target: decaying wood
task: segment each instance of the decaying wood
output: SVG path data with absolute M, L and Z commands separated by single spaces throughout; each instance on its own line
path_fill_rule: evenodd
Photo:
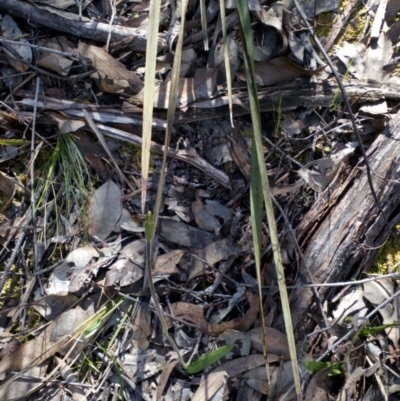
M 339 176 L 335 188 L 329 188 L 323 193 L 303 219 L 297 228 L 298 239 L 304 251 L 304 256 L 315 283 L 341 282 L 355 276 L 368 267 L 379 246 L 383 244 L 390 234 L 383 217 L 379 213 L 369 188 L 364 162 L 361 159 L 348 176 L 341 181 Z M 400 222 L 400 169 L 399 156 L 400 134 L 400 113 L 398 113 L 370 147 L 367 153 L 372 170 L 373 184 L 383 210 L 391 227 Z M 309 288 L 295 290 L 291 296 L 292 319 L 298 334 L 307 330 L 307 316 L 314 299 Z M 330 294 L 326 286 L 317 290 L 322 300 L 326 300 Z M 297 285 L 305 284 L 307 275 L 302 265 Z
M 25 19 L 52 29 L 74 35 L 75 36 L 106 43 L 109 33 L 109 24 L 92 20 L 86 19 L 81 21 L 77 20 L 77 15 L 63 11 L 64 16 L 70 15 L 69 19 L 48 11 L 45 9 L 36 7 L 30 3 L 17 0 L 0 0 L 0 11 L 10 14 L 16 17 Z M 111 42 L 120 41 L 128 38 L 130 42 L 130 47 L 133 51 L 142 52 L 146 52 L 146 47 L 148 32 L 144 30 L 126 27 L 118 25 L 113 25 L 111 32 Z M 167 48 L 166 39 L 159 36 L 158 45 L 160 51 Z

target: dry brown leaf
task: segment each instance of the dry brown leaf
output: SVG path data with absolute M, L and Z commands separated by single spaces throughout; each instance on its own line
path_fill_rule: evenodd
M 270 372 L 270 383 L 268 383 L 265 366 L 260 366 L 250 370 L 243 374 L 243 378 L 246 379 L 247 384 L 263 394 L 270 396 L 270 399 L 277 399 L 284 394 L 293 383 L 293 373 L 291 361 L 287 361 L 283 364 L 278 366 L 271 367 Z M 288 399 L 292 399 L 291 395 Z M 294 387 L 292 391 L 294 392 Z
M 371 114 L 374 115 L 384 115 L 388 113 L 388 105 L 386 100 L 378 100 L 380 101 L 373 102 L 369 102 L 361 104 L 359 110 L 365 113 Z
M 73 60 L 62 55 L 47 51 L 43 49 L 34 49 L 35 60 L 38 66 L 46 68 L 59 74 L 66 77 L 69 73 L 73 63 Z M 38 45 L 47 48 L 59 51 L 70 52 L 76 52 L 78 49 L 74 49 L 72 43 L 68 41 L 65 36 L 60 36 L 38 40 Z
M 222 260 L 227 260 L 230 256 L 237 255 L 241 250 L 241 248 L 229 238 L 224 238 L 224 239 L 214 242 L 203 249 L 195 252 L 193 252 L 192 265 L 189 274 L 188 280 L 191 280 L 200 275 L 206 274 L 205 273 L 207 265 L 213 266 L 214 265 Z
M 16 57 L 13 53 L 5 48 L 3 49 L 5 53 L 10 64 L 19 72 L 26 72 L 28 69 L 30 67 L 21 61 L 22 59 L 28 63 L 32 63 L 32 48 L 23 45 L 24 42 L 27 43 L 23 33 L 10 15 L 6 14 L 2 17 L 1 28 L 2 36 L 7 39 L 13 40 L 17 40 L 22 44 L 12 44 L 6 45 L 11 48 L 19 55 L 20 59 Z
M 21 344 L 16 337 L 13 336 L 0 334 L 0 360 L 4 359 L 5 357 L 19 347 Z M 3 329 L 0 330 L 3 332 Z
M 129 285 L 135 283 L 143 277 L 143 269 L 136 263 L 132 263 L 127 257 L 121 257 L 112 264 L 106 274 L 105 285 L 107 287 L 119 284 L 121 287 Z
M 227 79 L 226 74 L 226 66 L 224 60 L 225 43 L 218 43 L 215 45 L 211 45 L 208 63 L 209 67 L 219 67 L 219 70 L 217 78 L 217 84 L 221 85 L 226 83 Z M 228 49 L 232 81 L 234 78 L 236 73 L 240 66 L 242 62 L 240 56 L 241 49 L 235 37 L 236 33 L 234 32 L 227 35 L 227 44 Z
M 90 235 L 102 239 L 106 239 L 114 229 L 120 219 L 122 212 L 122 203 L 121 201 L 122 193 L 118 186 L 113 181 L 109 180 L 99 188 L 95 192 L 91 200 L 88 215 L 88 231 Z
M 179 360 L 177 354 L 173 352 L 172 352 L 167 355 L 167 362 L 163 369 L 160 377 L 158 381 L 159 385 L 158 384 L 157 391 L 156 400 L 160 400 L 165 387 L 168 381 L 169 377 L 171 373 L 175 367 L 179 362 Z
M 230 145 L 230 153 L 233 160 L 236 165 L 244 176 L 247 182 L 251 182 L 251 157 L 245 140 L 240 133 L 240 126 L 237 120 L 233 127 L 232 134 L 232 139 Z
M 96 80 L 103 91 L 111 93 L 122 93 L 128 95 L 135 95 L 143 89 L 143 83 L 134 72 L 128 70 L 124 65 L 109 54 L 102 48 L 90 45 L 80 41 L 79 46 L 79 51 L 81 55 L 91 60 L 95 69 L 96 67 L 97 73 L 92 74 L 92 78 Z
M 6 174 L 1 172 L 0 173 L 0 191 L 4 193 L 6 197 L 6 199 L 2 200 L 0 203 L 0 212 L 1 212 L 7 209 L 7 208 L 10 204 L 15 194 L 16 189 L 16 185 L 13 179 Z
M 270 391 L 270 387 L 267 381 L 268 380 L 264 380 L 258 379 L 250 378 L 246 380 L 246 383 L 252 388 L 258 392 L 265 395 L 269 395 Z M 265 367 L 260 367 L 259 369 L 263 371 L 264 375 L 264 378 L 266 375 L 266 371 Z M 251 371 L 249 371 L 251 375 L 252 374 L 254 373 L 254 370 Z
M 214 215 L 212 215 L 203 203 L 199 196 L 196 201 L 192 203 L 192 210 L 195 217 L 196 222 L 200 228 L 206 231 L 211 232 L 218 234 L 221 227 L 220 223 L 218 221 Z
M 81 128 L 85 126 L 85 122 L 81 119 L 73 119 L 60 114 L 60 113 L 55 112 L 51 112 L 49 113 L 52 119 L 56 121 L 61 134 L 69 133 L 73 133 L 77 131 Z
M 325 67 L 321 67 L 314 70 L 307 70 L 299 66 L 286 57 L 278 57 L 262 63 L 257 63 L 255 66 L 256 83 L 260 86 L 268 86 L 278 84 L 287 81 L 292 81 L 300 77 L 307 76 L 312 76 L 317 74 L 322 71 Z M 247 81 L 244 72 L 238 72 L 237 75 L 240 80 Z
M 62 296 L 54 295 L 50 295 L 35 301 L 31 306 L 42 316 L 47 320 L 50 321 L 55 319 L 59 316 L 71 306 L 78 301 L 79 298 L 73 295 Z
M 31 368 L 37 366 L 56 352 L 58 348 L 54 347 L 55 343 L 50 340 L 50 334 L 56 323 L 52 323 L 40 336 L 32 340 L 22 344 L 14 351 L 8 355 L 2 360 L 0 362 L 0 374 L 8 373 L 14 371 L 20 371 L 26 368 Z
M 327 158 L 323 158 L 325 159 L 320 159 L 307 163 L 304 168 L 300 168 L 297 172 L 301 177 L 311 188 L 317 192 L 322 192 L 331 182 L 334 178 L 340 166 L 340 161 L 338 162 Z M 309 168 L 313 166 L 317 166 L 318 171 L 312 170 Z
M 176 317 L 198 325 L 205 334 L 217 337 L 225 331 L 229 329 L 241 331 L 247 331 L 257 318 L 259 310 L 259 303 L 258 296 L 252 293 L 248 294 L 249 308 L 245 315 L 233 319 L 229 321 L 218 324 L 211 324 L 204 318 L 204 309 L 199 305 L 191 304 L 183 302 L 177 302 L 171 305 L 171 309 L 172 315 Z M 166 315 L 166 323 L 170 328 L 172 325 L 172 320 Z
M 102 146 L 98 143 L 92 141 L 87 133 L 82 131 L 79 131 L 74 133 L 75 142 L 80 151 L 82 155 L 93 169 L 98 173 L 101 179 L 105 182 L 111 178 L 112 174 L 110 170 L 109 165 L 103 162 L 102 157 L 108 157 Z M 49 113 L 54 119 L 54 113 Z M 80 121 L 83 122 L 82 118 Z
M 227 380 L 229 377 L 224 370 L 217 370 L 219 371 L 212 372 L 207 376 L 207 380 L 200 383 L 200 385 L 195 393 L 192 398 L 192 401 L 207 401 L 211 399 L 221 388 L 221 387 L 225 385 Z
M 132 335 L 131 340 L 134 347 L 139 349 L 143 351 L 147 351 L 149 347 L 149 339 L 151 335 L 152 331 L 151 319 L 151 315 L 150 311 L 148 307 L 143 305 L 140 308 L 136 316 L 132 322 Z
M 46 291 L 47 295 L 52 295 L 67 296 L 69 291 L 72 291 L 71 283 L 74 278 L 73 274 L 76 274 L 83 271 L 89 264 L 92 260 L 100 256 L 98 252 L 95 248 L 89 246 L 76 249 L 69 254 L 64 263 L 55 269 L 49 278 L 49 282 Z M 85 278 L 89 275 L 88 271 Z
M 332 389 L 332 380 L 329 376 L 329 369 L 325 369 L 320 371 L 313 375 L 310 382 L 307 387 L 305 394 L 305 399 L 309 401 L 329 401 L 330 399 L 329 393 Z
M 203 248 L 209 245 L 218 239 L 218 237 L 214 235 L 184 223 L 168 218 L 164 218 L 160 217 L 159 223 L 160 227 L 160 234 L 167 240 L 180 245 L 183 246 L 195 248 Z
M 186 251 L 180 250 L 174 250 L 165 254 L 158 256 L 154 264 L 153 273 L 155 275 L 164 275 L 162 276 L 178 273 L 177 265 L 180 261 L 185 252 Z
M 45 361 L 38 366 L 36 366 L 25 371 L 24 377 L 19 377 L 15 379 L 4 385 L 0 390 L 0 400 L 13 400 L 18 399 L 22 401 L 27 400 L 29 396 L 25 396 L 30 392 L 34 392 L 34 390 L 42 385 L 41 381 L 48 367 L 49 361 Z M 4 383 L 15 375 L 11 374 L 7 374 L 4 380 Z
M 120 220 L 118 221 L 117 225 L 114 229 L 114 232 L 120 233 L 121 229 L 129 232 L 144 232 L 144 228 L 143 226 L 138 224 L 132 217 L 132 216 L 127 209 L 123 208 Z
M 283 3 L 275 2 L 267 9 L 263 7 L 259 7 L 259 8 L 255 13 L 262 23 L 263 22 L 266 26 L 274 27 L 281 37 L 276 41 L 282 42 L 282 46 L 279 50 L 278 54 L 271 54 L 269 58 L 272 56 L 275 56 L 279 54 L 284 54 L 287 50 L 288 46 L 288 38 L 286 33 L 282 26 L 283 12 Z M 267 44 L 266 48 L 271 47 Z
M 368 47 L 367 47 L 365 55 L 365 63 L 363 76 L 362 78 L 367 81 L 371 79 L 375 82 L 381 82 L 388 78 L 390 72 L 383 69 L 384 65 L 388 64 L 392 57 L 393 51 L 393 45 L 386 33 L 381 33 L 377 39 L 373 39 Z
M 274 354 L 280 356 L 284 360 L 290 359 L 289 350 L 287 339 L 287 336 L 276 329 L 270 327 L 266 327 L 266 332 L 268 348 L 268 354 Z M 251 338 L 252 346 L 256 349 L 261 352 L 263 351 L 262 342 L 262 332 L 261 327 L 256 327 L 258 328 L 254 328 L 247 333 Z
M 69 354 L 69 358 L 74 358 L 80 354 L 86 344 L 83 340 L 83 334 L 78 336 L 72 340 L 69 339 L 69 335 L 75 331 L 81 324 L 88 320 L 91 316 L 90 312 L 84 311 L 79 305 L 75 308 L 67 311 L 55 322 L 55 326 L 50 335 L 50 342 L 56 343 L 68 338 L 68 343 L 62 348 L 57 351 L 65 356 L 72 348 L 72 350 Z
M 203 376 L 199 387 L 193 396 L 191 401 L 201 401 L 210 400 L 223 384 L 226 377 L 233 377 L 255 368 L 266 363 L 266 362 L 271 363 L 278 361 L 280 359 L 274 355 L 268 355 L 267 362 L 263 355 L 252 355 L 226 362 L 207 375 Z
M 249 355 L 251 350 L 251 339 L 248 332 L 242 332 L 228 329 L 217 337 L 218 344 L 223 341 L 223 344 L 236 344 L 236 347 L 231 351 L 234 355 L 242 357 Z

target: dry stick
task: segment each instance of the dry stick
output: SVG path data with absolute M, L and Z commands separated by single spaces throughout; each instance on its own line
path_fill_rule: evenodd
M 352 113 L 350 102 L 343 84 L 332 62 L 323 47 L 314 31 L 308 22 L 307 17 L 304 12 L 299 3 L 298 0 L 293 0 L 296 7 L 305 25 L 310 32 L 318 48 L 321 52 L 330 68 L 337 82 L 341 92 L 345 106 L 348 112 L 361 152 L 366 165 L 366 169 L 368 182 L 373 197 L 377 207 L 384 220 L 386 226 L 394 239 L 397 239 L 396 235 L 391 228 L 384 212 L 383 211 L 373 186 L 371 173 L 371 169 L 360 134 L 358 130 L 356 121 L 353 112 Z
M 67 13 L 65 18 L 59 15 L 54 14 L 46 10 L 40 9 L 28 2 L 19 0 L 0 0 L 0 10 L 6 12 L 11 15 L 28 20 L 46 27 L 91 40 L 105 43 L 107 39 L 109 30 L 109 24 L 87 19 L 83 21 L 78 21 L 67 18 L 70 16 L 74 17 L 78 14 Z M 145 52 L 147 39 L 147 30 L 132 28 L 114 24 L 112 34 L 112 42 L 130 38 L 132 39 L 131 45 L 134 52 Z M 157 45 L 160 50 L 166 49 L 166 40 L 160 35 L 158 39 Z
M 90 59 L 81 55 L 77 53 L 66 52 L 46 47 L 33 44 L 32 44 L 28 42 L 23 42 L 15 40 L 7 39 L 3 37 L 0 37 L 0 43 L 14 44 L 15 45 L 33 48 L 34 49 L 42 50 L 45 52 L 51 53 L 75 59 L 79 59 L 83 60 L 90 63 Z
M 37 239 L 36 220 L 35 221 L 36 213 L 36 209 L 35 186 L 35 160 L 38 154 L 39 153 L 35 153 L 35 133 L 36 129 L 37 107 L 37 102 L 38 100 L 41 81 L 39 76 L 37 76 L 36 83 L 36 88 L 34 104 L 33 115 L 32 128 L 31 147 L 31 151 L 32 159 L 30 162 L 31 191 L 31 202 L 32 214 L 33 236 L 33 270 L 36 272 L 38 269 Z

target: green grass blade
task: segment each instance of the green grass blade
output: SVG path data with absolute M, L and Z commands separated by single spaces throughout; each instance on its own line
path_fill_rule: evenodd
M 232 344 L 230 345 L 226 345 L 219 348 L 206 354 L 195 361 L 186 366 L 185 370 L 189 374 L 195 374 L 200 372 L 207 368 L 219 360 L 233 350 L 236 345 Z
M 146 57 L 145 72 L 146 70 L 144 89 L 143 112 L 143 126 L 142 161 L 141 166 L 142 174 L 142 197 L 141 195 L 142 212 L 144 215 L 150 159 L 150 148 L 152 129 L 153 107 L 155 88 L 155 78 L 158 37 L 160 14 L 161 0 L 150 0 L 149 21 L 149 27 L 147 44 L 146 49 Z
M 253 145 L 251 156 L 251 169 L 252 173 L 251 177 L 250 192 L 251 221 L 254 249 L 254 254 L 256 269 L 260 306 L 260 314 L 263 339 L 262 343 L 264 356 L 267 357 L 268 353 L 268 339 L 266 333 L 266 326 L 263 307 L 261 268 L 261 256 L 262 252 L 261 248 L 262 240 L 262 229 L 263 207 L 263 199 L 260 168 L 255 147 Z M 268 363 L 266 364 L 267 370 L 267 381 L 270 382 Z
M 259 105 L 255 80 L 254 67 L 254 51 L 253 36 L 247 2 L 243 0 L 236 1 L 241 27 L 243 52 L 249 96 L 252 121 L 254 131 L 253 146 L 257 155 L 261 185 L 266 211 L 275 265 L 278 279 L 278 283 L 289 347 L 293 370 L 297 398 L 301 400 L 301 390 L 299 368 L 297 362 L 297 356 L 287 292 L 283 267 L 282 263 L 276 224 L 265 163 L 262 145 L 262 131 Z M 252 200 L 256 212 L 257 210 L 258 200 Z M 258 192 L 257 188 L 253 188 L 252 195 L 256 196 Z M 254 242 L 259 239 L 257 233 L 253 236 Z M 258 186 L 260 183 L 256 176 L 254 181 Z M 260 247 L 261 243 L 255 246 Z M 253 171 L 252 174 L 258 174 Z

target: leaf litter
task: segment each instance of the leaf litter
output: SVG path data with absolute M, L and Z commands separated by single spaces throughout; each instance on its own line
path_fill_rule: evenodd
M 242 116 L 249 108 L 243 83 L 242 51 L 235 5 L 230 3 L 227 12 L 228 44 L 221 41 L 218 3 L 209 1 L 205 20 L 211 45 L 209 55 L 202 49 L 204 37 L 195 2 L 189 7 L 183 59 L 176 102 L 177 122 L 171 147 L 158 236 L 153 251 L 155 283 L 169 327 L 186 358 L 201 357 L 213 348 L 235 343 L 237 347 L 215 366 L 191 377 L 184 373 L 168 347 L 148 299 L 147 279 L 144 272 L 146 249 L 139 198 L 139 166 L 141 138 L 135 128 L 142 125 L 144 46 L 137 41 L 141 30 L 147 33 L 149 4 L 118 4 L 122 17 L 116 26 L 137 29 L 133 41 L 120 32 L 118 41 L 111 36 L 110 53 L 92 42 L 85 32 L 79 42 L 72 29 L 65 34 L 43 35 L 36 41 L 26 25 L 2 5 L 0 86 L 4 94 L 1 105 L 1 140 L 25 139 L 27 131 L 37 150 L 29 156 L 25 147 L 0 144 L 2 164 L 0 180 L 2 215 L 1 251 L 4 267 L 2 283 L 0 372 L 6 376 L 0 387 L 0 399 L 56 398 L 52 377 L 57 376 L 75 399 L 95 399 L 97 394 L 107 394 L 102 382 L 119 392 L 120 372 L 124 373 L 124 392 L 145 399 L 207 399 L 245 397 L 251 392 L 271 398 L 283 396 L 293 382 L 286 335 L 281 332 L 279 304 L 273 285 L 264 295 L 271 381 L 266 380 L 259 316 L 260 300 L 253 292 L 254 276 L 246 184 L 251 180 L 250 147 L 246 137 L 252 129 L 247 116 L 241 117 L 233 131 L 229 125 L 223 52 L 228 45 L 234 92 L 233 103 Z M 313 204 L 313 196 L 341 180 L 338 174 L 356 164 L 357 149 L 338 93 L 316 99 L 312 107 L 300 103 L 285 110 L 283 83 L 304 81 L 311 88 L 329 81 L 329 72 L 305 30 L 301 30 L 292 2 L 264 4 L 250 2 L 254 32 L 257 85 L 277 91 L 273 110 L 262 117 L 266 137 L 275 147 L 265 146 L 264 152 L 273 192 L 295 226 Z M 359 92 L 352 98 L 365 139 L 376 137 L 388 124 L 386 116 L 397 111 L 398 76 L 395 70 L 398 25 L 394 18 L 399 10 L 394 1 L 379 3 L 370 32 L 358 41 L 341 42 L 331 55 L 344 79 L 380 84 L 382 92 L 370 100 L 361 99 Z M 397 370 L 398 316 L 394 300 L 398 285 L 388 278 L 365 283 L 339 301 L 332 310 L 330 339 L 313 334 L 308 341 L 307 359 L 316 359 L 324 353 L 339 332 L 348 331 L 361 319 L 368 345 L 365 352 L 376 362 L 384 352 L 390 354 L 392 369 Z M 86 212 L 66 208 L 64 182 L 56 165 L 44 173 L 45 161 L 51 158 L 55 135 L 71 135 L 96 179 L 96 189 L 89 193 L 76 184 L 75 190 Z M 173 33 L 167 43 L 162 40 L 171 16 L 179 28 L 180 3 L 164 2 L 161 10 L 159 52 L 156 63 L 152 149 L 160 153 L 168 98 L 171 88 L 171 69 L 175 54 Z M 53 4 L 32 6 L 46 15 L 54 12 L 63 22 L 89 23 L 94 16 L 110 20 L 111 13 L 89 2 Z M 82 109 L 87 110 L 105 136 L 115 159 L 131 180 L 132 188 L 127 189 L 94 136 L 85 128 Z M 305 394 L 307 399 L 324 399 L 322 393 L 343 397 L 324 369 L 312 377 Z M 359 395 L 359 383 L 371 377 L 381 381 L 380 373 L 356 359 L 353 373 L 348 372 L 342 387 L 350 394 Z M 160 157 L 152 153 L 146 208 L 152 209 Z M 370 309 L 384 304 L 377 317 L 387 344 L 372 336 L 372 323 L 362 321 Z M 307 17 L 338 9 L 338 2 L 305 3 Z M 330 357 L 340 364 L 357 351 L 349 341 L 344 348 L 331 349 Z M 36 290 L 26 292 L 22 306 L 14 301 L 28 278 Z M 199 106 L 215 108 L 218 117 L 208 121 Z M 288 249 L 284 262 L 295 271 L 296 259 Z M 35 181 L 24 169 L 26 157 L 35 168 Z M 269 235 L 265 229 L 265 256 L 270 258 Z M 390 394 L 396 394 L 396 379 L 390 376 Z M 33 190 L 40 205 L 31 204 Z M 9 325 L 17 312 L 18 325 Z M 31 123 L 38 129 L 31 138 Z M 41 33 L 41 21 L 33 19 Z M 16 278 L 23 278 L 19 289 Z

